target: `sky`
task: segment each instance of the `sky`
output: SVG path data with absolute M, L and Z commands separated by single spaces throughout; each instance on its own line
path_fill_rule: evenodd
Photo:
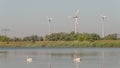
M 100 15 L 104 15 L 107 16 L 104 22 L 105 28 L 105 35 L 110 34 L 116 33 L 120 33 L 119 29 L 120 29 L 120 7 L 120 0 L 0 0 L 0 34 L 2 35 L 6 33 L 2 30 L 5 29 L 9 29 L 9 31 L 7 31 L 7 35 L 10 37 L 22 37 L 29 36 L 33 35 L 44 36 L 48 34 L 48 24 L 47 17 L 52 17 L 53 19 L 51 23 L 51 33 L 64 32 L 71 33 L 69 32 L 74 31 L 74 19 L 70 18 L 67 17 L 71 16 L 74 16 L 78 8 L 80 11 L 78 15 L 78 20 L 79 24 L 78 31 L 80 33 L 86 32 L 84 33 L 96 33 L 100 35 L 101 35 L 101 19 Z

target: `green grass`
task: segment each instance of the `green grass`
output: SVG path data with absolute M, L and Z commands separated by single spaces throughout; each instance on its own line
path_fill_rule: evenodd
M 64 48 L 62 47 L 71 48 L 72 47 L 77 48 L 77 47 L 81 48 L 90 47 L 88 48 L 94 47 L 98 47 L 96 48 L 102 47 L 100 48 L 105 47 L 120 47 L 120 41 L 108 40 L 102 40 L 98 41 L 91 42 L 87 41 L 81 41 L 83 42 L 77 41 L 50 41 L 36 42 L 35 43 L 29 42 L 9 42 L 9 44 L 5 42 L 0 42 L 0 48 L 26 48 L 30 47 L 37 48 L 35 47 L 39 48 L 42 47 L 46 47 L 55 48 L 53 47 Z

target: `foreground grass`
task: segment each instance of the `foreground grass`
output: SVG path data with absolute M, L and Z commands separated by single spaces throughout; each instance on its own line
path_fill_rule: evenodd
M 0 42 L 0 48 L 30 48 L 28 47 L 32 48 L 33 46 L 33 48 L 46 47 L 54 48 L 55 47 L 65 47 L 69 48 L 74 47 L 74 48 L 81 47 L 79 48 L 90 47 L 120 47 L 120 40 L 101 40 L 92 42 L 86 41 L 81 41 L 83 42 L 77 41 L 43 41 L 39 42 L 41 41 L 37 42 L 33 43 L 34 42 L 10 42 L 8 43 L 4 42 Z

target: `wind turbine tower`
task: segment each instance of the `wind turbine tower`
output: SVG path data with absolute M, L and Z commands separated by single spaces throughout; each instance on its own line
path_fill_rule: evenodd
M 102 30 L 102 36 L 104 39 L 105 35 L 104 26 L 104 23 L 106 16 L 101 16 L 101 20 L 102 20 L 101 24 Z
M 77 10 L 75 16 L 71 17 L 74 19 L 75 19 L 75 24 L 74 22 L 75 26 L 74 31 L 76 35 L 77 31 L 78 21 L 78 16 L 79 10 Z
M 50 23 L 51 25 L 52 18 L 48 18 L 48 22 L 49 32 L 49 36 L 51 33 L 51 28 Z

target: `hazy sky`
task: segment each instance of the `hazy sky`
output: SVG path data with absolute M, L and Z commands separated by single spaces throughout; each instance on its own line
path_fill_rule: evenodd
M 48 27 L 47 16 L 52 17 L 53 17 L 53 20 L 51 24 L 51 30 L 53 33 L 60 32 L 70 32 L 74 30 L 74 21 L 73 19 L 69 19 L 68 16 L 74 16 L 77 9 L 81 10 L 80 11 L 79 16 L 79 25 L 80 23 L 79 29 L 78 29 L 80 33 L 86 32 L 89 33 L 96 33 L 101 34 L 100 14 L 107 16 L 106 20 L 105 21 L 105 33 L 107 34 L 116 33 L 120 33 L 120 11 L 120 0 L 0 0 L 0 30 L 5 29 L 6 28 L 11 30 L 8 32 L 8 36 L 13 37 L 13 36 L 22 37 L 32 35 L 36 35 L 41 36 L 48 34 Z M 4 34 L 4 32 L 2 31 L 0 31 L 0 34 Z

